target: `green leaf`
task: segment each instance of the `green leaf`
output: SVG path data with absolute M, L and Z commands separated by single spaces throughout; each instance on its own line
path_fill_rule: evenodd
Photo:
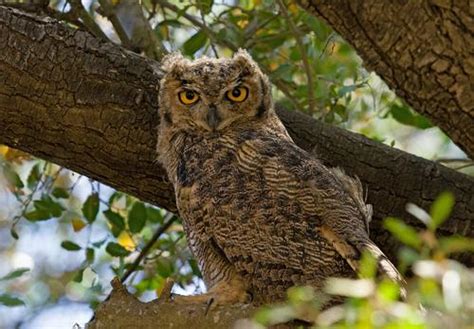
M 47 220 L 52 218 L 52 216 L 50 212 L 46 210 L 34 210 L 25 214 L 24 217 L 28 220 L 33 222 Z
M 106 237 L 105 239 L 98 241 L 97 241 L 91 244 L 95 247 L 98 248 L 99 248 L 107 241 Z
M 95 250 L 92 248 L 87 248 L 86 251 L 86 258 L 87 262 L 91 264 L 92 263 L 94 262 L 95 254 Z
M 10 231 L 11 236 L 16 240 L 20 239 L 19 238 L 19 236 L 16 230 L 12 227 Z
M 121 229 L 116 226 L 112 225 L 111 230 L 112 235 L 117 238 L 117 237 L 121 236 L 120 235 L 123 231 L 123 229 Z
M 166 258 L 160 258 L 157 263 L 156 266 L 157 272 L 161 277 L 165 278 L 169 277 L 173 274 L 174 270 L 174 265 L 172 261 L 170 259 Z
M 111 205 L 115 202 L 120 200 L 123 196 L 123 193 L 116 191 L 109 197 L 108 203 Z
M 388 112 L 394 119 L 403 124 L 413 126 L 422 129 L 426 129 L 432 127 L 432 124 L 424 117 L 414 112 L 407 106 L 397 105 L 399 104 L 393 104 Z
M 421 239 L 416 231 L 412 227 L 407 225 L 401 220 L 393 217 L 389 217 L 384 220 L 384 227 L 388 230 L 398 239 L 403 243 L 416 249 L 418 249 L 421 245 Z
M 183 25 L 179 20 L 173 19 L 166 19 L 168 20 L 163 20 L 159 22 L 155 28 L 156 29 L 159 27 L 163 26 L 180 27 Z
M 19 277 L 31 270 L 28 268 L 19 268 L 15 270 L 0 278 L 0 281 L 5 281 L 14 279 Z
M 207 35 L 201 30 L 195 34 L 188 39 L 183 45 L 183 53 L 186 55 L 191 56 L 201 48 L 204 46 L 207 40 Z
M 125 222 L 123 217 L 119 214 L 115 212 L 110 209 L 107 210 L 103 212 L 103 213 L 112 226 L 116 227 L 120 232 L 125 229 Z
M 24 302 L 18 298 L 12 296 L 7 294 L 1 294 L 0 297 L 0 304 L 2 304 L 6 306 L 12 307 L 24 305 Z
M 271 73 L 271 77 L 274 79 L 280 79 L 284 80 L 288 82 L 292 82 L 293 78 L 293 68 L 295 67 L 289 64 L 281 64 L 276 70 Z
M 214 0 L 198 0 L 197 3 L 197 5 L 201 12 L 205 15 L 209 14 L 211 12 Z
M 436 199 L 431 206 L 430 212 L 431 220 L 429 224 L 429 229 L 435 230 L 448 218 L 451 212 L 454 205 L 455 199 L 454 201 L 454 196 L 451 192 L 447 191 L 440 194 Z
M 3 168 L 3 173 L 9 183 L 13 186 L 20 189 L 24 187 L 24 185 L 20 177 L 16 171 L 10 166 L 9 165 L 5 165 Z
M 349 113 L 347 110 L 346 106 L 344 106 L 340 104 L 336 104 L 333 109 L 335 113 L 339 115 L 343 122 L 347 121 L 349 117 Z
M 197 261 L 193 258 L 191 259 L 189 259 L 188 262 L 192 270 L 193 275 L 194 275 L 201 278 L 202 276 L 202 274 L 198 266 Z
M 148 220 L 153 223 L 163 223 L 163 217 L 160 210 L 154 207 L 147 207 L 146 210 L 147 214 L 146 215 Z
M 400 294 L 400 289 L 398 285 L 394 282 L 390 280 L 384 280 L 378 285 L 377 290 L 378 295 L 383 299 L 381 300 L 390 301 L 394 301 L 398 299 Z
M 34 203 L 36 210 L 47 212 L 52 216 L 49 217 L 59 217 L 65 209 L 61 204 L 53 200 L 50 196 L 45 194 L 40 200 L 35 200 Z
M 69 251 L 77 251 L 83 249 L 80 246 L 73 242 L 68 240 L 66 240 L 61 243 L 61 247 Z
M 55 187 L 52 192 L 52 195 L 57 198 L 62 198 L 66 199 L 69 198 L 69 194 L 68 191 L 63 188 L 57 187 Z
M 444 253 L 449 254 L 459 252 L 474 252 L 474 239 L 466 237 L 460 236 L 449 236 L 447 237 L 443 237 L 439 239 L 440 248 Z
M 133 233 L 137 233 L 141 231 L 145 225 L 147 212 L 146 209 L 145 205 L 141 202 L 135 202 L 132 207 L 128 215 L 128 226 L 131 232 Z
M 373 255 L 370 252 L 364 251 L 362 255 L 361 261 L 360 264 L 359 273 L 361 278 L 373 278 L 376 276 L 377 272 L 377 261 Z
M 27 185 L 29 189 L 33 189 L 37 184 L 41 176 L 40 168 L 40 164 L 36 164 L 36 165 L 32 167 L 31 171 L 27 179 Z
M 96 219 L 99 208 L 99 198 L 97 193 L 92 193 L 86 200 L 84 204 L 83 203 L 82 211 L 84 216 L 87 220 L 89 223 L 93 223 Z
M 109 242 L 106 247 L 106 252 L 113 256 L 120 257 L 128 256 L 131 253 L 123 247 L 117 243 L 113 242 Z
M 81 269 L 75 274 L 75 275 L 73 279 L 73 281 L 78 283 L 82 282 L 83 278 L 83 273 L 84 275 L 85 268 Z

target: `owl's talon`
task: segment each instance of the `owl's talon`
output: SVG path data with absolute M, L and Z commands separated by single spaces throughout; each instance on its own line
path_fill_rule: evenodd
M 205 315 L 207 315 L 209 311 L 212 307 L 212 306 L 214 303 L 214 299 L 212 296 L 207 302 L 205 313 Z

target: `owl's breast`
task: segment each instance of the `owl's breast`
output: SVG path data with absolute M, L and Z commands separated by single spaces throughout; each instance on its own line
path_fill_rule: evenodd
M 196 210 L 200 213 L 205 209 L 204 216 L 215 216 L 221 214 L 234 213 L 238 209 L 245 211 L 261 203 L 250 203 L 251 200 L 262 199 L 266 192 L 262 166 L 258 166 L 258 154 L 247 154 L 247 149 L 230 138 L 222 138 L 215 141 L 205 141 L 183 153 L 176 170 L 177 186 L 177 197 L 178 207 L 186 212 L 190 221 L 196 221 Z

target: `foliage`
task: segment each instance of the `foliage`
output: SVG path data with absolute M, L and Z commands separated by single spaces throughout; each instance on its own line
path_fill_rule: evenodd
M 363 255 L 359 276 L 357 280 L 335 278 L 328 280 L 324 294 L 317 294 L 311 287 L 296 287 L 288 290 L 288 301 L 283 304 L 263 308 L 255 315 L 253 327 L 255 329 L 296 319 L 314 323 L 316 328 L 470 328 L 474 320 L 474 306 L 471 301 L 474 294 L 474 273 L 456 261 L 449 259 L 449 255 L 455 252 L 474 252 L 474 240 L 456 236 L 437 238 L 435 233 L 440 224 L 448 218 L 454 203 L 453 195 L 446 191 L 439 196 L 432 206 L 429 216 L 420 218 L 426 225 L 426 229 L 420 230 L 405 224 L 403 220 L 395 218 L 386 218 L 385 223 L 386 228 L 403 243 L 399 256 L 401 264 L 398 268 L 412 271 L 405 271 L 405 275 L 410 278 L 406 288 L 408 293 L 406 300 L 400 300 L 399 288 L 397 284 L 384 278 L 376 277 L 376 261 L 367 254 Z M 332 296 L 347 296 L 345 303 L 323 310 L 320 306 Z

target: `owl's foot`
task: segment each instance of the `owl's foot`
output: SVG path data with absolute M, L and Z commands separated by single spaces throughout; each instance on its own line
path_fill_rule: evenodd
M 206 314 L 211 309 L 213 309 L 219 305 L 223 305 L 245 303 L 250 303 L 252 300 L 252 296 L 249 292 L 245 290 L 244 285 L 240 282 L 233 281 L 232 283 L 226 282 L 221 282 L 212 287 L 208 292 L 200 295 L 188 296 L 177 295 L 173 296 L 173 301 L 179 304 L 203 304 L 207 305 L 206 310 Z

